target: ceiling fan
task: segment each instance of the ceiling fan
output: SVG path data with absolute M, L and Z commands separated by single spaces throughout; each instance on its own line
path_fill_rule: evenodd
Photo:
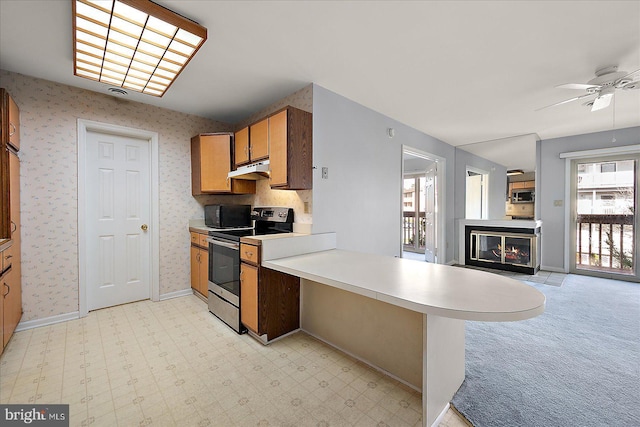
M 640 69 L 630 73 L 623 71 L 617 71 L 618 66 L 609 66 L 595 71 L 596 77 L 592 79 L 585 84 L 577 83 L 570 83 L 557 86 L 555 88 L 584 90 L 588 93 L 540 108 L 537 111 L 547 108 L 560 105 L 595 95 L 595 98 L 584 105 L 591 105 L 591 112 L 603 109 L 609 106 L 612 98 L 616 90 L 628 90 L 640 88 L 640 76 L 633 76 L 640 73 Z

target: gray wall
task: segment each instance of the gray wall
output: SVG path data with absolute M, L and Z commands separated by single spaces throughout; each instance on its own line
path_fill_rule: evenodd
M 553 270 L 564 270 L 564 253 L 570 248 L 565 248 L 565 235 L 569 232 L 565 228 L 565 205 L 570 202 L 565 199 L 565 187 L 570 184 L 565 181 L 565 160 L 559 157 L 560 153 L 631 145 L 640 143 L 640 127 L 620 129 L 615 131 L 616 143 L 612 142 L 613 132 L 609 131 L 558 138 L 538 141 L 538 156 L 536 192 L 536 204 L 539 211 L 539 218 L 543 220 L 541 246 L 541 267 Z M 554 200 L 562 200 L 562 206 L 554 206 Z
M 403 144 L 441 157 L 446 158 L 446 196 L 445 211 L 447 242 L 453 242 L 454 231 L 453 212 L 453 191 L 455 156 L 454 147 L 314 84 L 313 89 L 313 162 L 315 167 L 313 185 L 313 233 L 337 232 L 338 248 L 348 250 L 396 256 L 400 256 L 401 230 L 401 172 Z M 449 244 L 446 250 L 445 261 L 453 260 L 454 244 Z M 328 179 L 321 179 L 321 167 L 328 167 Z M 395 128 L 395 137 L 390 139 L 386 133 L 389 127 Z
M 455 209 L 454 213 L 456 221 L 460 219 L 465 219 L 466 203 L 466 170 L 467 166 L 480 169 L 489 173 L 489 196 L 488 219 L 504 219 L 505 215 L 507 182 L 506 167 L 490 161 L 468 152 L 461 149 L 456 148 L 455 153 L 455 184 L 454 197 Z M 455 241 L 458 242 L 459 236 L 459 231 L 456 222 L 455 233 Z M 458 260 L 457 244 L 456 246 L 455 260 Z
M 467 166 L 483 170 L 489 173 L 489 196 L 488 219 L 504 219 L 505 211 L 507 182 L 506 167 L 500 165 L 460 149 L 456 149 L 455 154 L 455 218 L 460 219 L 464 218 L 466 209 L 465 204 L 466 170 Z

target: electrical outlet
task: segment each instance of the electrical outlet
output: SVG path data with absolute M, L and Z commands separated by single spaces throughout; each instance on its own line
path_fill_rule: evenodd
M 554 206 L 559 207 L 563 206 L 563 200 L 554 200 Z
M 322 179 L 328 179 L 328 167 L 322 167 Z
M 304 204 L 304 213 L 306 214 L 310 213 L 309 208 L 309 202 L 305 201 Z

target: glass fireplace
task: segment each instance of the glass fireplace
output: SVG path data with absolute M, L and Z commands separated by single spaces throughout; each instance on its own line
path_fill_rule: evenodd
M 539 234 L 526 234 L 502 232 L 482 230 L 472 230 L 469 234 L 469 249 L 468 256 L 469 264 L 533 274 L 539 269 L 538 259 L 538 244 Z

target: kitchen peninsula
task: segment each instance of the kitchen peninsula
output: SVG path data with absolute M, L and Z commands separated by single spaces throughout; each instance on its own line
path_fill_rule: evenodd
M 335 249 L 335 234 L 320 235 L 262 240 L 263 255 L 262 267 L 301 277 L 301 328 L 308 333 L 339 348 L 384 371 L 423 392 L 423 425 L 432 426 L 446 411 L 450 401 L 464 379 L 464 321 L 517 321 L 537 316 L 544 311 L 545 296 L 534 288 L 505 277 L 469 269 Z

